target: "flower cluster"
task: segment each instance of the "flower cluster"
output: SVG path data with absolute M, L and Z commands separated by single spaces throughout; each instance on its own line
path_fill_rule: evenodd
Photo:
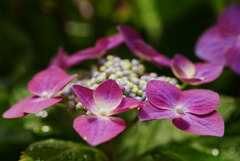
M 196 52 L 199 57 L 210 62 L 192 63 L 189 59 L 179 54 L 176 55 L 171 59 L 158 52 L 152 47 L 144 42 L 144 40 L 130 27 L 123 25 L 118 26 L 119 33 L 109 37 L 99 39 L 94 46 L 69 55 L 61 48 L 51 62 L 48 68 L 35 75 L 28 85 L 28 89 L 32 95 L 20 101 L 8 109 L 3 115 L 4 118 L 15 118 L 22 117 L 28 114 L 34 113 L 38 115 L 43 110 L 63 100 L 63 97 L 68 102 L 66 107 L 76 108 L 87 112 L 86 114 L 78 116 L 73 123 L 73 127 L 78 134 L 91 145 L 95 146 L 105 142 L 115 137 L 123 131 L 126 127 L 125 121 L 121 118 L 113 116 L 114 115 L 134 109 L 138 109 L 138 119 L 141 121 L 164 119 L 173 119 L 173 124 L 179 129 L 193 134 L 215 136 L 220 137 L 224 135 L 224 121 L 220 114 L 215 110 L 220 103 L 220 97 L 216 92 L 205 89 L 198 89 L 182 90 L 187 83 L 194 86 L 215 81 L 221 74 L 224 66 L 229 66 L 239 74 L 240 72 L 240 46 L 239 42 L 240 28 L 240 21 L 235 21 L 240 18 L 240 5 L 232 5 L 226 9 L 220 17 L 217 23 L 203 34 L 197 43 Z M 86 60 L 101 57 L 110 50 L 118 46 L 124 42 L 133 54 L 140 58 L 140 60 L 134 59 L 130 60 L 110 55 L 99 60 L 99 66 L 95 66 L 86 76 L 79 78 L 75 75 L 70 76 L 66 74 L 64 70 L 74 66 Z M 183 84 L 180 86 L 175 78 L 164 76 L 148 71 L 141 61 L 145 60 L 159 67 L 167 67 L 171 69 L 173 73 Z

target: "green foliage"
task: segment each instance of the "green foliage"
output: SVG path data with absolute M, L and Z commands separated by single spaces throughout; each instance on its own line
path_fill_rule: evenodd
M 57 140 L 53 139 L 48 139 L 31 144 L 25 151 L 21 157 L 20 161 L 72 161 L 108 161 L 108 159 L 106 155 L 100 151 L 93 147 L 88 146 L 68 141 Z

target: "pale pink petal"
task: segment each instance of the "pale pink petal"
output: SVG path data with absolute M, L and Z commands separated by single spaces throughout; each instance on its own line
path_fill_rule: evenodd
M 73 91 L 83 106 L 87 109 L 92 113 L 96 115 L 97 115 L 99 111 L 95 103 L 94 104 L 93 94 L 93 90 L 83 86 L 79 85 L 73 85 L 72 88 Z
M 49 107 L 61 101 L 64 98 L 60 97 L 45 98 L 41 98 L 37 96 L 33 96 L 27 101 L 26 101 L 24 105 L 21 106 L 25 106 L 23 108 L 23 112 L 28 113 L 37 113 L 48 107 Z
M 196 70 L 195 66 L 190 60 L 185 57 L 181 55 L 177 54 L 178 55 L 175 55 L 171 62 L 171 68 L 174 74 L 179 78 L 193 78 L 196 72 Z
M 58 92 L 63 88 L 73 79 L 78 75 L 76 75 L 68 76 L 61 68 L 54 66 L 50 66 L 50 67 L 36 74 L 33 78 L 28 84 L 28 89 L 34 94 L 38 96 L 40 96 L 44 93 L 45 93 L 50 97 L 57 93 Z
M 185 114 L 182 118 L 178 118 L 173 120 L 173 124 L 178 128 L 184 131 L 194 134 L 201 135 L 205 135 L 221 137 L 224 135 L 224 121 L 222 117 L 218 112 L 214 111 L 208 114 L 204 115 Z
M 228 56 L 228 52 L 231 48 L 231 47 L 235 45 L 236 41 L 237 38 L 225 34 L 220 31 L 219 27 L 211 27 L 205 32 L 203 34 L 198 41 L 196 46 L 195 51 L 198 57 L 204 60 L 220 64 L 225 65 L 227 64 Z
M 114 117 L 103 117 L 91 116 L 81 115 L 74 120 L 73 126 L 74 128 L 81 137 L 90 144 L 90 145 L 95 146 L 108 141 L 115 137 L 122 132 L 125 128 L 126 127 L 125 122 L 123 119 Z
M 116 108 L 121 102 L 123 97 L 122 95 L 122 91 L 118 85 L 115 80 L 112 80 L 110 79 L 101 84 L 94 90 L 93 95 L 94 101 L 98 108 L 105 111 L 109 111 L 109 112 Z
M 209 113 L 216 109 L 220 103 L 220 96 L 215 92 L 210 90 L 204 89 L 190 89 L 192 90 L 187 90 L 182 92 L 181 103 L 180 103 L 183 108 L 183 112 L 189 112 L 194 114 L 198 114 L 200 115 Z
M 157 107 L 156 107 L 147 101 L 147 102 L 143 103 L 145 104 L 141 106 L 139 112 L 138 117 L 140 121 L 154 120 L 165 119 L 171 119 L 180 117 L 180 115 L 173 111 L 175 110 L 171 109 L 161 109 Z
M 112 115 L 124 112 L 129 110 L 134 109 L 138 107 L 142 104 L 142 102 L 136 99 L 132 98 L 123 98 L 121 102 L 116 109 L 115 109 L 111 112 L 111 116 Z
M 171 109 L 175 107 L 178 103 L 179 100 L 181 96 L 181 92 L 176 86 L 169 83 L 163 81 L 153 80 L 148 82 L 146 90 L 146 94 L 149 101 L 155 106 L 161 109 Z
M 63 69 L 67 68 L 68 66 L 68 55 L 61 46 L 58 50 L 57 55 L 51 60 L 50 65 L 50 66 L 55 65 L 53 66 L 57 66 Z

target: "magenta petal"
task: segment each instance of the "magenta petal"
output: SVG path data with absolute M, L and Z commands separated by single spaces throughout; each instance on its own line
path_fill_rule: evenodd
M 197 67 L 196 68 L 196 72 L 195 77 L 198 78 L 203 79 L 199 82 L 194 83 L 196 84 L 201 84 L 211 82 L 218 78 L 221 74 L 223 69 L 223 66 L 221 65 L 210 63 L 198 63 L 194 65 Z
M 80 136 L 90 144 L 90 145 L 95 146 L 105 142 L 115 137 L 122 132 L 125 128 L 126 127 L 125 122 L 123 119 L 114 117 L 105 117 L 89 116 L 84 115 L 77 117 L 74 121 L 73 126 L 74 128 Z
M 123 37 L 121 33 L 119 33 L 108 37 L 99 39 L 96 43 L 96 46 L 100 48 L 104 48 L 105 52 L 106 51 L 110 50 L 120 45 L 123 41 Z
M 210 90 L 202 89 L 194 89 L 190 90 L 187 90 L 182 92 L 182 98 L 181 103 L 184 112 L 189 112 L 194 114 L 198 114 L 200 115 L 209 113 L 216 109 L 217 107 L 220 103 L 220 96 L 215 92 Z
M 149 101 L 155 106 L 156 106 L 161 109 L 170 109 L 174 108 L 177 104 L 179 99 L 181 96 L 181 92 L 176 86 L 169 83 L 163 81 L 153 80 L 148 82 L 146 90 L 146 94 Z
M 210 113 L 205 115 L 200 115 L 187 114 L 182 117 L 183 118 L 178 118 L 173 120 L 173 124 L 178 128 L 184 131 L 195 134 L 200 135 L 205 135 L 221 137 L 224 135 L 224 121 L 222 117 L 218 112 L 214 111 Z
M 21 100 L 17 103 L 11 107 L 6 111 L 3 114 L 3 118 L 16 118 L 25 116 L 25 114 L 27 113 L 23 112 L 23 109 L 28 102 L 32 99 L 32 95 L 31 97 L 28 97 L 22 100 Z
M 98 107 L 99 108 L 105 111 L 111 111 L 116 108 L 120 103 L 122 100 L 122 91 L 118 85 L 115 80 L 112 80 L 110 79 L 101 84 L 94 90 L 93 95 L 94 101 L 95 103 Z
M 32 93 L 36 95 L 41 96 L 42 93 L 45 92 L 49 95 L 49 97 L 53 96 L 55 94 L 65 86 L 73 79 L 78 75 L 76 75 L 68 76 L 61 68 L 54 66 L 50 66 L 50 67 L 36 74 L 33 78 L 28 84 L 28 88 Z
M 59 102 L 64 98 L 60 97 L 46 98 L 41 98 L 37 96 L 32 96 L 34 97 L 30 97 L 28 101 L 24 102 L 26 103 L 22 105 L 25 107 L 23 107 L 23 111 L 26 113 L 36 113 L 41 111 L 46 108 L 51 106 Z
M 166 109 L 161 109 L 154 106 L 150 103 L 148 101 L 144 103 L 145 104 L 141 106 L 139 112 L 138 117 L 140 121 L 154 120 L 163 119 L 169 119 L 178 118 L 179 116 L 179 114 L 178 114 L 172 110 L 168 109 L 164 110 Z
M 64 51 L 62 47 L 61 46 L 58 50 L 57 55 L 51 60 L 50 65 L 50 66 L 52 65 L 57 66 L 64 69 L 67 68 L 68 64 L 68 54 Z
M 191 78 L 195 75 L 196 71 L 195 65 L 189 60 L 185 57 L 181 55 L 177 55 L 179 54 L 175 55 L 171 62 L 171 68 L 175 75 L 179 78 Z
M 112 115 L 124 112 L 129 110 L 134 109 L 138 107 L 142 104 L 142 102 L 136 99 L 132 98 L 123 98 L 121 102 L 116 109 L 115 109 L 111 112 L 111 116 Z
M 219 18 L 218 25 L 221 29 L 224 32 L 230 34 L 240 34 L 240 5 L 236 4 L 233 4 L 226 8 Z
M 203 34 L 198 41 L 195 49 L 197 56 L 204 60 L 217 63 L 219 64 L 226 65 L 227 63 L 228 58 L 228 54 L 227 53 L 232 46 L 236 43 L 236 38 L 232 37 L 230 37 L 224 33 L 221 33 L 218 27 L 213 27 L 204 32 Z
M 93 94 L 93 90 L 83 86 L 79 85 L 73 85 L 72 87 L 73 91 L 77 97 L 80 101 L 82 105 L 86 108 L 92 113 L 96 115 L 98 114 L 98 109 L 95 103 L 94 104 Z

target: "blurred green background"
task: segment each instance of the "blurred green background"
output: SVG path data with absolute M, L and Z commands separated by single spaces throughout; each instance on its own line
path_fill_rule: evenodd
M 142 36 L 145 40 L 160 52 L 170 57 L 177 53 L 183 54 L 194 61 L 201 61 L 194 54 L 194 46 L 201 33 L 215 22 L 218 15 L 226 6 L 234 2 L 240 2 L 239 0 L 151 0 L 0 0 L 0 114 L 22 97 L 24 89 L 27 83 L 35 73 L 47 67 L 50 60 L 55 54 L 59 46 L 63 46 L 67 52 L 72 53 L 77 51 L 94 45 L 96 39 L 116 33 L 116 26 L 120 24 L 126 24 L 136 29 Z M 40 135 L 40 136 L 26 130 L 26 120 L 20 119 L 8 120 L 0 119 L 0 160 L 9 161 L 18 159 L 22 151 L 32 142 L 41 139 L 48 137 Z M 240 89 L 239 83 L 240 77 L 227 68 L 219 79 L 214 82 L 200 87 L 213 89 L 223 95 L 227 95 L 226 108 L 232 107 L 227 117 L 232 119 L 227 120 L 227 125 L 232 128 L 227 129 L 227 136 L 235 136 L 240 138 L 240 130 L 235 128 L 240 125 L 239 103 Z M 130 52 L 125 45 L 122 45 L 110 52 L 124 58 L 128 56 Z M 164 75 L 164 70 L 157 69 L 147 63 L 149 67 L 146 71 L 154 71 Z M 79 69 L 87 69 L 89 63 L 95 63 L 95 61 L 90 61 L 79 66 Z M 56 136 L 65 139 L 77 140 L 75 134 L 72 130 L 73 137 L 63 136 Z M 238 139 L 237 146 L 239 149 L 240 143 Z M 171 73 L 167 69 L 165 73 Z

